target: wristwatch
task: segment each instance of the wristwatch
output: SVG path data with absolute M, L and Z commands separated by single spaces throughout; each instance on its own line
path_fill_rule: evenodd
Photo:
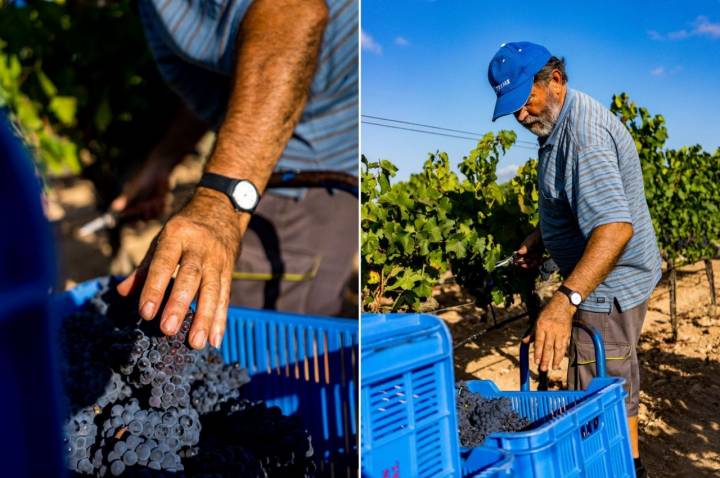
M 258 205 L 260 198 L 260 194 L 254 184 L 248 180 L 244 179 L 236 179 L 213 173 L 205 172 L 198 185 L 199 186 L 210 188 L 226 194 L 237 211 L 252 213 Z
M 580 293 L 569 288 L 563 284 L 557 289 L 568 297 L 572 305 L 579 306 L 582 302 L 582 297 Z

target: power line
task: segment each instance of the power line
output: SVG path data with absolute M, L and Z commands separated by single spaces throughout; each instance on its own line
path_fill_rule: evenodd
M 434 135 L 475 141 L 479 141 L 479 137 L 472 137 L 466 136 L 454 135 L 432 131 L 423 130 L 392 125 L 367 121 L 362 121 L 363 124 L 367 124 L 389 128 L 414 132 Z M 532 148 L 521 144 L 516 146 L 518 148 L 535 151 L 537 151 L 537 148 Z
M 395 119 L 377 116 L 367 115 L 362 114 L 361 117 L 397 123 L 423 127 L 425 128 L 429 128 L 457 133 L 476 135 L 480 137 L 484 136 L 484 134 L 476 132 L 456 129 L 437 126 Z M 525 144 L 534 148 L 537 149 L 537 144 L 530 141 L 518 140 L 515 144 Z M 375 123 L 367 123 L 370 124 L 377 124 Z

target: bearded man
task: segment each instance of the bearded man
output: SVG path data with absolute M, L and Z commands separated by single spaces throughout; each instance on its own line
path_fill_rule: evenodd
M 516 263 L 523 268 L 537 267 L 546 248 L 558 266 L 565 280 L 540 313 L 534 331 L 534 358 L 541 371 L 558 368 L 569 346 L 568 389 L 585 389 L 595 374 L 594 351 L 590 337 L 572 326 L 573 316 L 600 330 L 606 348 L 608 373 L 625 378 L 627 414 L 637 477 L 644 478 L 647 473 L 640 459 L 638 445 L 639 367 L 636 349 L 647 309 L 647 302 L 661 275 L 661 259 L 645 197 L 641 167 L 635 144 L 627 129 L 608 109 L 584 93 L 568 88 L 564 61 L 554 56 L 544 47 L 528 42 L 504 43 L 489 64 L 488 78 L 497 96 L 493 120 L 509 114 L 538 137 L 538 188 L 540 225 L 520 246 Z

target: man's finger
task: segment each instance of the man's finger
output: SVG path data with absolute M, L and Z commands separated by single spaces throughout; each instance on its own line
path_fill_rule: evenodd
M 174 273 L 182 253 L 181 243 L 176 240 L 170 239 L 168 240 L 159 240 L 156 245 L 153 253 L 148 252 L 149 262 L 148 269 L 143 288 L 140 297 L 140 315 L 146 320 L 150 320 L 154 318 L 163 300 L 166 288 Z
M 540 366 L 540 371 L 548 371 L 549 367 L 552 362 L 553 357 L 555 337 L 551 336 L 546 338 L 543 348 L 543 353 L 542 360 Z
M 128 199 L 127 195 L 123 194 L 114 199 L 110 205 L 110 209 L 118 212 L 122 211 L 126 208 L 128 203 Z
M 160 326 L 162 331 L 168 335 L 174 335 L 179 329 L 192 301 L 197 293 L 200 284 L 202 271 L 202 261 L 200 257 L 186 252 L 182 257 L 176 278 L 173 284 L 171 293 L 162 315 Z
M 536 331 L 535 341 L 534 354 L 535 364 L 538 365 L 542 359 L 544 343 L 545 343 L 545 331 L 541 330 Z
M 566 347 L 567 341 L 565 340 L 556 340 L 555 343 L 554 353 L 553 368 L 558 369 L 565 355 L 566 350 L 567 346 Z
M 220 348 L 225 330 L 230 299 L 231 279 L 231 272 L 222 272 L 220 279 L 220 289 L 219 298 L 210 334 L 210 343 L 216 348 Z
M 205 347 L 215 316 L 220 294 L 220 275 L 217 269 L 211 268 L 207 268 L 203 273 L 197 307 L 192 326 L 189 333 L 189 342 L 192 347 L 198 349 Z
M 120 295 L 126 297 L 135 291 L 139 287 L 143 285 L 147 276 L 148 270 L 157 245 L 157 236 L 151 243 L 149 248 L 140 264 L 135 271 L 134 271 L 124 280 L 116 288 Z
M 138 281 L 139 282 L 137 270 L 131 273 L 128 277 L 118 284 L 116 288 L 119 294 L 124 297 L 127 297 L 137 285 Z

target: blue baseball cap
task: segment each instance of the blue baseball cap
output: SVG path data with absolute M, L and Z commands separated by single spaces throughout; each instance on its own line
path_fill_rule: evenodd
M 491 61 L 488 68 L 488 79 L 496 94 L 497 98 L 492 120 L 516 112 L 527 102 L 532 88 L 534 76 L 548 61 L 552 55 L 545 47 L 529 42 L 503 43 Z

